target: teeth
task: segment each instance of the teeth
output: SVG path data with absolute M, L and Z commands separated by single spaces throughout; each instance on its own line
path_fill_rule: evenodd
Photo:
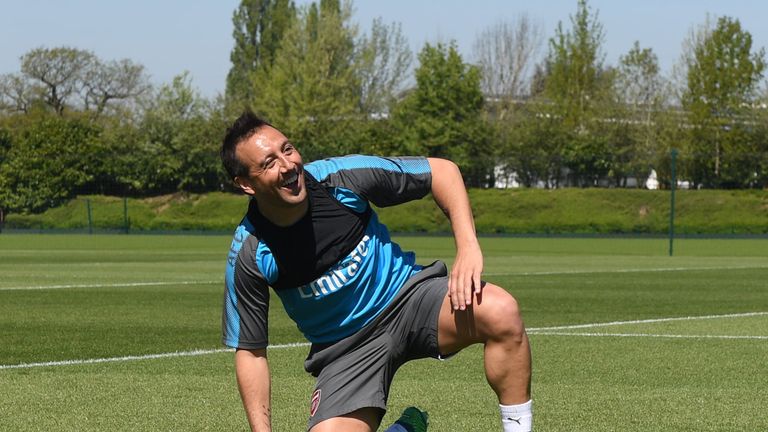
M 284 186 L 285 186 L 294 182 L 298 179 L 298 175 L 294 173 L 292 176 L 284 180 L 283 185 Z

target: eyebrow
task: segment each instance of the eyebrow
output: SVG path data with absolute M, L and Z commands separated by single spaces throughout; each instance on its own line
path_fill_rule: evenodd
M 263 161 L 260 164 L 262 167 L 266 165 L 272 156 L 273 159 L 274 157 L 274 152 L 270 151 L 265 157 Z M 292 143 L 287 138 L 282 142 L 280 144 L 280 149 L 282 150 L 284 149 L 286 145 L 292 145 Z

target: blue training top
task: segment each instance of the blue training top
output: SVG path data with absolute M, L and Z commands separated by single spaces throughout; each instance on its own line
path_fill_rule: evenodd
M 253 200 L 246 215 L 236 230 L 227 261 L 223 322 L 223 344 L 235 348 L 256 349 L 268 346 L 268 322 L 269 286 L 273 287 L 288 313 L 308 340 L 314 343 L 332 342 L 353 334 L 370 322 L 387 307 L 408 278 L 420 270 L 413 253 L 403 251 L 391 240 L 386 226 L 380 223 L 369 202 L 381 207 L 421 198 L 431 190 L 431 171 L 426 158 L 386 158 L 355 155 L 312 162 L 304 166 L 308 196 L 310 203 L 308 214 L 291 227 L 277 227 L 263 217 Z

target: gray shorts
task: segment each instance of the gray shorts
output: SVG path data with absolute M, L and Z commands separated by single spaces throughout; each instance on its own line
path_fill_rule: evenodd
M 312 394 L 308 430 L 321 421 L 347 414 L 362 408 L 372 407 L 380 409 L 381 418 L 384 414 L 391 382 L 397 369 L 407 361 L 423 358 L 436 358 L 440 356 L 437 337 L 439 312 L 447 291 L 446 266 L 439 261 L 428 266 L 408 280 L 389 306 L 371 323 L 353 335 L 331 344 L 313 344 L 305 363 L 305 370 L 317 378 L 315 390 Z

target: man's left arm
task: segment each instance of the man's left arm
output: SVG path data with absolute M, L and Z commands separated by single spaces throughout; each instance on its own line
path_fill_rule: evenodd
M 454 310 L 464 310 L 467 306 L 472 304 L 473 294 L 480 295 L 481 289 L 481 275 L 483 268 L 483 257 L 476 234 L 469 200 L 462 176 L 456 164 L 448 160 L 435 158 L 428 158 L 432 176 L 431 192 L 435 201 L 449 219 L 454 236 L 457 252 L 456 258 L 450 272 L 448 287 L 452 306 Z

